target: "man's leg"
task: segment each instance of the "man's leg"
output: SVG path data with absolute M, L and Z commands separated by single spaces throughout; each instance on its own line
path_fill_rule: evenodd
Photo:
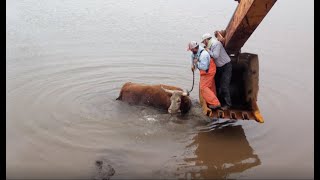
M 217 92 L 215 80 L 215 76 L 213 76 L 211 86 L 211 90 L 213 91 L 217 98 L 219 98 L 217 96 Z
M 232 104 L 231 102 L 230 89 L 230 85 L 232 73 L 232 66 L 231 62 L 226 64 L 221 68 L 223 68 L 222 70 L 221 79 L 220 77 L 221 98 L 224 100 L 225 106 L 229 106 L 229 108 Z
M 216 73 L 214 77 L 214 79 L 216 87 L 216 94 L 217 98 L 221 101 L 221 88 L 220 90 L 221 85 L 220 87 L 221 72 L 220 68 L 217 67 L 216 69 Z
M 212 80 L 214 79 L 213 76 L 215 74 L 203 74 L 205 75 L 200 75 L 200 89 L 202 96 L 205 100 L 207 103 L 207 104 L 215 106 L 220 106 L 220 103 L 218 99 L 212 89 L 214 81 Z

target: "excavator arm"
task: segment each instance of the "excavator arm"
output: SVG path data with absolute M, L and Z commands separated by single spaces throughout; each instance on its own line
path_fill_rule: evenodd
M 215 34 L 218 39 L 223 42 L 226 50 L 229 54 L 238 54 L 243 46 L 264 18 L 268 13 L 273 6 L 277 0 L 234 0 L 238 1 L 238 5 L 229 23 L 224 31 L 219 31 Z

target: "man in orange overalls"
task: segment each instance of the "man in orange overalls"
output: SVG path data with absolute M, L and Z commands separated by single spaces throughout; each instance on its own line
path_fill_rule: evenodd
M 217 109 L 221 107 L 220 103 L 216 95 L 216 90 L 214 77 L 216 73 L 216 66 L 214 60 L 210 56 L 208 52 L 195 41 L 191 41 L 188 45 L 188 49 L 186 50 L 190 50 L 192 53 L 191 57 L 192 61 L 192 65 L 191 70 L 194 72 L 195 68 L 199 69 L 200 75 L 200 89 L 202 96 L 205 100 L 207 103 L 209 108 L 213 109 Z

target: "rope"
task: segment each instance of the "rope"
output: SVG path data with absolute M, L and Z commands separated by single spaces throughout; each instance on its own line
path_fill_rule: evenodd
M 187 93 L 189 97 L 190 92 L 193 90 L 194 86 L 194 82 L 195 78 L 194 75 L 194 71 L 192 71 L 193 73 L 193 80 L 192 87 L 190 91 L 187 90 Z

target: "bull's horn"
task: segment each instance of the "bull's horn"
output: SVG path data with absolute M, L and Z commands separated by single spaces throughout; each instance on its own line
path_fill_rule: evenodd
M 162 87 L 164 86 L 161 86 L 161 87 L 164 91 L 168 93 L 173 94 L 174 91 L 173 90 L 169 90 Z
M 189 93 L 187 92 L 182 92 L 182 96 L 189 96 Z

